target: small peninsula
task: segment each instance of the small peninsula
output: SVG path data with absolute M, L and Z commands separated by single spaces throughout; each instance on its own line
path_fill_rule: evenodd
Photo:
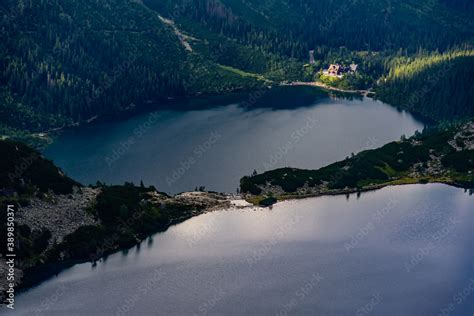
M 15 268 L 15 284 L 18 289 L 29 287 L 41 281 L 63 269 L 77 263 L 90 261 L 94 262 L 111 253 L 134 246 L 156 232 L 163 232 L 173 225 L 200 214 L 216 209 L 230 208 L 232 201 L 229 195 L 200 191 L 183 193 L 172 196 L 159 192 L 152 186 L 147 187 L 142 183 L 135 185 L 129 182 L 122 185 L 107 185 L 99 182 L 95 185 L 87 187 L 69 178 L 50 161 L 46 159 L 38 152 L 19 142 L 0 141 L 0 177 L 5 180 L 0 187 L 0 195 L 1 215 L 6 218 L 7 205 L 15 208 L 16 254 L 18 259 Z M 6 290 L 6 278 L 2 278 L 0 288 Z M 8 270 L 3 259 L 0 263 L 0 270 Z M 0 253 L 6 253 L 6 244 L 3 244 Z M 7 222 L 2 222 L 2 228 L 7 232 Z M 4 293 L 0 290 L 0 302 Z
M 243 177 L 240 186 L 241 192 L 246 195 L 248 201 L 258 205 L 267 205 L 280 200 L 327 195 L 347 194 L 378 189 L 386 186 L 419 183 L 443 183 L 470 189 L 474 188 L 474 121 L 455 126 L 439 127 L 424 130 L 409 138 L 402 136 L 399 141 L 389 143 L 378 149 L 364 151 L 343 160 L 317 170 L 305 170 L 293 168 L 283 168 Z

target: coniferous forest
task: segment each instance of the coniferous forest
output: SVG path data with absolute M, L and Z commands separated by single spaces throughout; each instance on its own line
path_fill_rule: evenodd
M 470 80 L 474 75 L 474 50 L 458 50 L 443 54 L 430 54 L 413 58 L 398 58 L 393 61 L 387 76 L 381 78 L 377 90 L 377 96 L 386 102 L 421 114 L 436 121 L 460 120 L 466 117 L 474 117 L 473 99 L 474 95 L 474 87 Z
M 202 94 L 220 94 L 232 91 L 247 90 L 282 81 L 312 81 L 318 79 L 318 72 L 332 63 L 358 63 L 359 74 L 338 84 L 343 87 L 361 89 L 374 88 L 381 100 L 437 120 L 446 120 L 472 116 L 473 110 L 469 103 L 474 94 L 468 79 L 473 74 L 472 50 L 474 5 L 469 0 L 377 1 L 322 0 L 275 1 L 203 0 L 191 1 L 147 0 L 143 1 L 111 0 L 105 1 L 85 0 L 7 1 L 0 3 L 1 27 L 0 58 L 0 129 L 4 135 L 20 135 L 26 132 L 39 132 L 89 120 L 99 115 L 115 113 L 148 103 L 174 98 Z M 314 50 L 315 63 L 308 66 L 309 50 Z
M 0 228 L 5 240 L 0 246 L 0 308 L 15 309 L 14 314 L 105 315 L 471 315 L 474 310 L 473 220 L 474 158 L 474 0 L 0 0 Z

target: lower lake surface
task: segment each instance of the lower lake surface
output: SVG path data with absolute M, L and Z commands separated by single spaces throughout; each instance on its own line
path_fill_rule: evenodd
M 205 109 L 173 111 L 165 110 L 142 114 L 129 119 L 66 130 L 44 153 L 47 158 L 51 159 L 70 176 L 84 184 L 95 184 L 98 180 L 111 184 L 123 184 L 126 180 L 138 184 L 142 179 L 146 185 L 153 185 L 160 191 L 174 194 L 185 191 L 191 191 L 200 186 L 205 186 L 207 190 L 232 193 L 236 191 L 241 177 L 250 174 L 255 170 L 259 172 L 288 166 L 300 168 L 314 169 L 342 159 L 361 150 L 379 147 L 388 142 L 399 139 L 402 134 L 411 135 L 417 130 L 423 129 L 424 124 L 408 113 L 399 111 L 388 105 L 368 98 L 350 99 L 329 97 L 317 89 L 286 88 L 277 92 L 269 92 L 255 102 L 245 101 Z M 256 100 L 251 95 L 248 100 Z
M 472 244 L 474 237 L 474 198 L 461 189 L 438 184 L 391 187 L 359 195 L 322 197 L 279 203 L 271 209 L 235 209 L 212 212 L 188 220 L 152 237 L 128 251 L 114 254 L 94 266 L 89 263 L 77 265 L 19 295 L 14 315 L 414 315 L 472 315 L 474 311 L 474 255 Z

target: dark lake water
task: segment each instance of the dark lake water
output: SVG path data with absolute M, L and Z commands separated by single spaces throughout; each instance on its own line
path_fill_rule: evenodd
M 474 197 L 460 189 L 437 184 L 391 187 L 360 195 L 325 197 L 279 203 L 272 209 L 217 211 L 193 218 L 149 239 L 128 252 L 116 253 L 94 267 L 89 263 L 77 265 L 17 297 L 15 315 L 414 315 L 472 315 L 474 311 L 474 254 L 472 244 L 474 237 Z
M 76 265 L 18 296 L 15 314 L 78 315 L 472 315 L 474 311 L 474 256 L 472 245 L 474 238 L 474 217 L 473 198 L 463 190 L 443 185 L 432 184 L 391 187 L 360 195 L 325 197 L 279 203 L 271 209 L 232 209 L 213 212 L 193 218 L 152 237 L 128 251 L 114 254 L 94 266 L 89 263 Z M 285 166 L 317 168 L 362 150 L 377 147 L 423 128 L 423 124 L 409 114 L 368 98 L 351 99 L 331 97 L 316 89 L 290 88 L 268 92 L 254 103 L 250 97 L 243 103 L 212 99 L 191 100 L 181 111 L 163 109 L 124 120 L 94 125 L 66 131 L 44 153 L 71 176 L 86 184 L 100 180 L 108 183 L 139 182 L 155 185 L 159 190 L 174 193 L 204 186 L 210 190 L 234 192 L 241 177 L 255 170 L 259 172 Z
M 192 190 L 197 186 L 204 186 L 209 190 L 224 192 L 235 192 L 241 177 L 251 173 L 255 169 L 259 172 L 280 167 L 317 168 L 344 158 L 354 152 L 377 147 L 399 138 L 403 134 L 410 135 L 423 128 L 423 124 L 407 113 L 398 111 L 390 106 L 368 98 L 350 99 L 329 97 L 316 88 L 298 88 L 294 87 L 268 92 L 254 103 L 252 96 L 243 96 L 244 106 L 238 102 L 215 99 L 192 100 L 186 110 L 176 111 L 164 110 L 143 114 L 118 122 L 98 124 L 65 131 L 55 143 L 45 150 L 45 154 L 73 178 L 85 184 L 94 183 L 98 180 L 108 183 L 121 184 L 126 181 L 138 183 L 142 179 L 146 185 L 155 185 L 159 191 L 174 193 Z M 215 102 L 228 105 L 216 106 Z M 205 106 L 213 103 L 213 107 Z

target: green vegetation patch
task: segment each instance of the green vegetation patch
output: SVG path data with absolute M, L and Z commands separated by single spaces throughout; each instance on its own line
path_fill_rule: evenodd
M 472 149 L 457 152 L 447 142 L 454 137 L 456 129 L 452 127 L 447 129 L 427 129 L 409 139 L 402 138 L 401 141 L 389 143 L 378 149 L 364 151 L 358 154 L 317 170 L 305 170 L 290 168 L 283 168 L 241 178 L 241 191 L 257 195 L 263 194 L 262 188 L 269 185 L 278 186 L 286 193 L 294 193 L 306 187 L 322 186 L 322 190 L 362 189 L 377 185 L 392 183 L 417 183 L 421 180 L 427 182 L 443 179 L 426 177 L 422 179 L 411 179 L 408 175 L 415 165 L 427 168 L 427 162 L 431 159 L 430 155 L 443 156 L 442 162 L 446 169 L 458 172 L 451 175 L 451 182 L 461 180 L 465 183 L 469 182 L 472 177 L 466 174 L 474 170 L 474 158 Z M 448 182 L 449 177 L 442 182 Z

